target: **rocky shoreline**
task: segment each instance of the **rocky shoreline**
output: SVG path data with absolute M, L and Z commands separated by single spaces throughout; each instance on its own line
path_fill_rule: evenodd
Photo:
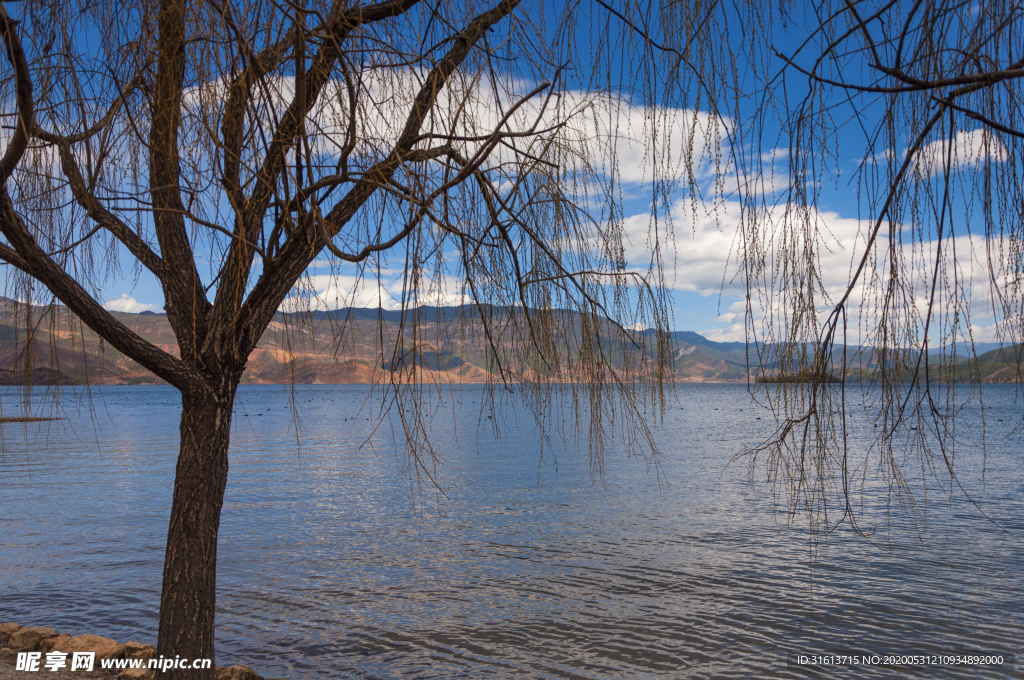
M 22 652 L 37 652 L 41 654 L 39 669 L 48 678 L 100 678 L 126 680 L 157 680 L 162 673 L 157 669 L 144 668 L 125 668 L 103 669 L 101 660 L 138 660 L 142 666 L 147 666 L 149 661 L 157 658 L 155 647 L 151 644 L 143 644 L 132 641 L 120 643 L 113 639 L 90 634 L 73 636 L 47 627 L 23 627 L 17 623 L 0 623 L 0 680 L 25 680 L 27 671 L 15 670 L 18 654 Z M 236 665 L 228 667 L 213 666 L 216 680 L 265 680 L 248 666 Z M 69 671 L 71 657 L 74 652 L 95 652 L 95 663 L 92 671 Z M 67 654 L 67 664 L 62 670 L 51 671 L 43 667 L 49 652 L 62 652 Z

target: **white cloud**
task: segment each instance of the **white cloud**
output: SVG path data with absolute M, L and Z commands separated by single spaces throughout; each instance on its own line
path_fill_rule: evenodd
M 740 323 L 734 323 L 723 329 L 710 329 L 698 331 L 708 340 L 715 342 L 745 342 L 747 338 L 744 324 Z
M 708 295 L 745 296 L 746 289 L 741 266 L 744 245 L 740 230 L 743 213 L 737 201 L 723 201 L 715 205 L 680 198 L 673 206 L 671 231 L 665 230 L 658 235 L 666 268 L 666 281 L 671 288 Z M 762 251 L 777 253 L 784 247 L 802 247 L 813 238 L 819 245 L 819 272 L 827 288 L 836 289 L 847 284 L 852 255 L 864 242 L 867 225 L 860 220 L 842 217 L 833 212 L 810 211 L 797 220 L 785 218 L 783 206 L 776 206 L 757 217 Z M 626 259 L 631 264 L 641 268 L 651 260 L 650 218 L 647 212 L 624 219 L 624 230 L 627 238 Z
M 310 276 L 303 283 L 303 292 L 286 299 L 280 307 L 281 311 L 289 312 L 331 310 L 348 307 L 394 310 L 401 309 L 404 278 L 401 272 L 390 270 L 381 273 L 380 279 L 355 277 L 335 274 Z M 433 282 L 415 291 L 406 292 L 406 306 L 457 306 L 469 303 L 472 299 L 464 293 L 450 277 L 445 277 L 438 282 Z
M 711 340 L 745 340 L 745 323 L 752 323 L 755 335 L 763 337 L 766 326 L 783 329 L 806 298 L 798 298 L 813 288 L 817 322 L 822 322 L 845 292 L 862 257 L 872 223 L 826 211 L 786 211 L 785 206 L 768 206 L 756 216 L 744 216 L 737 201 L 721 201 L 715 205 L 683 199 L 673 205 L 671 229 L 659 224 L 658 242 L 662 249 L 666 283 L 671 288 L 707 296 L 722 295 L 724 308 L 714 321 L 720 328 L 699 331 Z M 997 332 L 993 310 L 998 307 L 1005 339 L 1009 327 L 1020 327 L 1021 302 L 1010 253 L 980 235 L 964 234 L 942 241 L 943 256 L 930 329 L 933 340 L 940 333 L 964 334 L 969 326 L 978 341 L 989 341 Z M 921 329 L 929 305 L 938 241 L 902 240 L 890 250 L 888 225 L 883 224 L 862 278 L 850 293 L 848 304 L 849 342 L 856 343 L 871 336 L 884 316 L 891 323 Z M 625 218 L 627 263 L 643 271 L 650 263 L 653 240 L 647 213 Z M 744 249 L 755 246 L 762 268 L 753 270 L 751 320 L 746 315 L 747 275 L 743 265 Z M 894 300 L 879 294 L 887 284 L 893 256 L 901 260 L 900 289 Z M 746 236 L 741 232 L 743 218 L 748 220 Z M 994 289 L 1002 291 L 1002 302 L 994 293 Z
M 863 164 L 884 164 L 896 159 L 896 155 L 894 151 L 890 146 L 881 151 L 867 157 L 857 162 Z
M 988 130 L 978 129 L 970 131 L 961 131 L 956 134 L 951 147 L 949 139 L 943 139 L 927 144 L 918 152 L 916 162 L 918 171 L 923 175 L 934 175 L 944 171 L 948 162 L 951 170 L 955 170 L 980 166 L 987 162 L 997 163 L 1006 161 L 1009 157 L 1009 152 L 1004 143 Z
M 962 343 L 965 347 L 969 347 L 969 342 L 998 342 L 1003 341 L 1006 337 L 1005 331 L 1001 328 L 1001 324 L 994 323 L 987 326 L 971 325 L 969 328 L 970 332 L 969 337 L 965 334 L 958 338 L 958 342 Z
M 1009 158 L 1009 151 L 1003 142 L 988 130 L 978 129 L 969 131 L 959 131 L 952 140 L 952 150 L 948 138 L 940 139 L 925 145 L 918 151 L 916 159 L 916 168 L 919 174 L 926 176 L 936 175 L 944 171 L 947 161 L 950 161 L 950 170 L 957 170 L 980 166 L 987 162 L 999 163 L 1004 162 Z M 880 165 L 907 158 L 907 149 L 898 156 L 892 148 L 886 148 L 857 162 L 861 164 L 876 164 Z
M 719 342 L 728 342 L 743 341 L 747 340 L 745 303 L 741 300 L 731 303 L 726 310 L 715 318 L 708 320 L 727 325 L 723 328 L 714 328 L 698 331 L 709 340 Z
M 152 304 L 145 304 L 139 302 L 127 294 L 121 296 L 107 301 L 104 305 L 105 308 L 111 311 L 131 313 L 139 313 L 145 311 L 159 311 L 159 306 Z
M 503 118 L 538 84 L 514 78 L 498 81 L 458 70 L 447 82 L 421 129 L 430 136 L 417 146 L 423 148 L 439 145 L 451 134 L 458 138 L 452 143 L 466 159 L 477 153 L 494 130 L 521 134 L 535 128 L 537 136 L 521 136 L 492 150 L 482 167 L 494 171 L 493 181 L 507 184 L 532 162 L 509 147 L 557 163 L 561 171 L 592 172 L 605 179 L 613 175 L 626 185 L 647 184 L 654 178 L 675 179 L 692 169 L 699 176 L 707 176 L 718 148 L 726 138 L 732 122 L 697 110 L 635 105 L 628 94 L 571 90 L 549 96 L 545 90 L 521 105 L 502 123 Z M 352 74 L 357 88 L 357 143 L 349 160 L 359 167 L 388 155 L 402 130 L 416 94 L 429 73 L 423 68 L 373 68 Z M 326 84 L 310 115 L 320 133 L 309 138 L 313 153 L 323 159 L 337 159 L 348 138 L 348 92 L 343 81 L 333 80 Z M 266 79 L 255 96 L 255 105 L 263 109 L 262 121 L 268 128 L 282 116 L 294 93 L 294 78 L 280 76 Z M 188 90 L 184 98 L 187 109 L 218 108 L 227 92 L 221 81 L 216 81 Z M 201 155 L 206 147 L 198 143 L 188 149 Z
M 576 150 L 571 161 L 577 165 L 588 161 L 604 178 L 614 174 L 623 182 L 629 184 L 647 184 L 656 176 L 660 178 L 683 177 L 691 168 L 699 178 L 710 174 L 710 163 L 716 146 L 723 143 L 728 131 L 728 121 L 718 121 L 709 114 L 691 110 L 633 105 L 627 98 L 617 95 L 596 95 L 592 93 L 570 92 L 563 95 L 558 115 L 550 113 L 545 116 L 545 123 L 551 124 L 564 115 L 569 122 L 564 135 Z

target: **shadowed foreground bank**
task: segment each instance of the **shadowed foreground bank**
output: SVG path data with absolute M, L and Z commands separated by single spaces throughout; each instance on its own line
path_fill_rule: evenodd
M 122 644 L 112 639 L 90 634 L 72 636 L 47 627 L 22 627 L 19 623 L 9 622 L 0 624 L 0 680 L 25 680 L 27 673 L 44 673 L 47 678 L 118 678 L 122 680 L 156 680 L 161 674 L 159 670 L 148 668 L 150 661 L 156 658 L 156 650 L 152 644 L 142 644 L 130 641 Z M 266 680 L 247 666 L 236 665 L 228 667 L 214 667 L 216 680 Z M 74 652 L 92 652 L 95 656 L 92 670 L 70 670 Z M 16 669 L 19 653 L 40 653 L 36 670 Z M 66 656 L 59 670 L 46 667 L 48 653 L 63 652 Z M 104 661 L 123 668 L 102 668 Z M 126 668 L 134 662 L 143 668 Z

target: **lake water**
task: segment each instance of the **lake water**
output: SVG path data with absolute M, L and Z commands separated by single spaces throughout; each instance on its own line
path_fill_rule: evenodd
M 775 513 L 764 479 L 749 488 L 745 464 L 727 465 L 735 452 L 770 433 L 770 419 L 740 385 L 681 385 L 664 421 L 652 426 L 663 455 L 660 475 L 613 444 L 607 450 L 604 484 L 594 483 L 585 450 L 552 436 L 541 459 L 537 427 L 529 416 L 507 410 L 500 438 L 496 437 L 479 386 L 435 393 L 435 445 L 443 456 L 438 475 L 447 497 L 416 489 L 386 421 L 380 428 L 374 398 L 365 386 L 298 386 L 293 401 L 302 411 L 297 440 L 288 387 L 243 387 L 239 394 L 218 560 L 217 664 L 246 663 L 268 678 L 582 678 L 829 677 L 836 673 L 787 666 L 786 653 L 1018 652 L 1024 636 L 1024 437 L 1016 430 L 1023 412 L 1012 385 L 986 387 L 987 456 L 983 480 L 979 408 L 970 404 L 959 418 L 956 456 L 963 484 L 991 522 L 957 492 L 929 491 L 926 526 L 919 532 L 897 517 L 885 528 L 882 489 L 868 483 L 865 524 L 879 530 L 871 540 L 840 532 L 827 538 L 812 561 L 805 525 Z M 178 434 L 179 397 L 170 387 L 93 388 L 89 400 L 75 404 L 67 392 L 60 423 L 4 424 L 0 457 L 0 620 L 155 643 L 161 569 Z M 1024 677 L 1010 668 L 861 669 L 840 673 L 852 677 Z M 873 428 L 864 413 L 853 411 L 850 448 L 864 447 Z M 0 395 L 4 415 L 19 413 L 17 390 Z

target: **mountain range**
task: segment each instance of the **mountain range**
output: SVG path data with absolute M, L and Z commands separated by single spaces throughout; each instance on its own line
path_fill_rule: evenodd
M 366 383 L 391 379 L 410 379 L 410 368 L 415 367 L 415 379 L 459 383 L 478 383 L 497 378 L 501 369 L 524 378 L 512 368 L 525 346 L 505 332 L 488 331 L 499 350 L 500 369 L 488 348 L 487 333 L 478 315 L 481 310 L 496 324 L 517 310 L 468 307 L 422 307 L 405 312 L 376 309 L 349 308 L 298 315 L 279 312 L 250 356 L 242 382 L 253 384 L 280 383 Z M 0 384 L 162 384 L 161 380 L 107 344 L 62 306 L 33 306 L 0 297 Z M 757 378 L 759 353 L 769 376 L 773 373 L 774 348 L 737 342 L 714 342 L 691 330 L 670 333 L 671 369 L 665 379 L 675 382 L 747 382 Z M 970 361 L 947 354 L 927 358 L 934 378 L 962 381 L 1013 382 L 1020 374 L 1021 347 L 995 347 Z M 165 314 L 112 312 L 119 321 L 156 346 L 177 356 L 178 346 Z M 583 381 L 588 374 L 579 368 L 579 346 L 567 341 L 558 351 L 567 358 L 543 378 L 556 381 Z M 878 354 L 862 348 L 849 348 L 848 381 L 871 381 L 876 375 Z M 629 373 L 644 365 L 642 343 L 635 348 L 621 349 L 611 358 L 620 378 L 630 379 Z M 565 328 L 579 327 L 571 316 Z

